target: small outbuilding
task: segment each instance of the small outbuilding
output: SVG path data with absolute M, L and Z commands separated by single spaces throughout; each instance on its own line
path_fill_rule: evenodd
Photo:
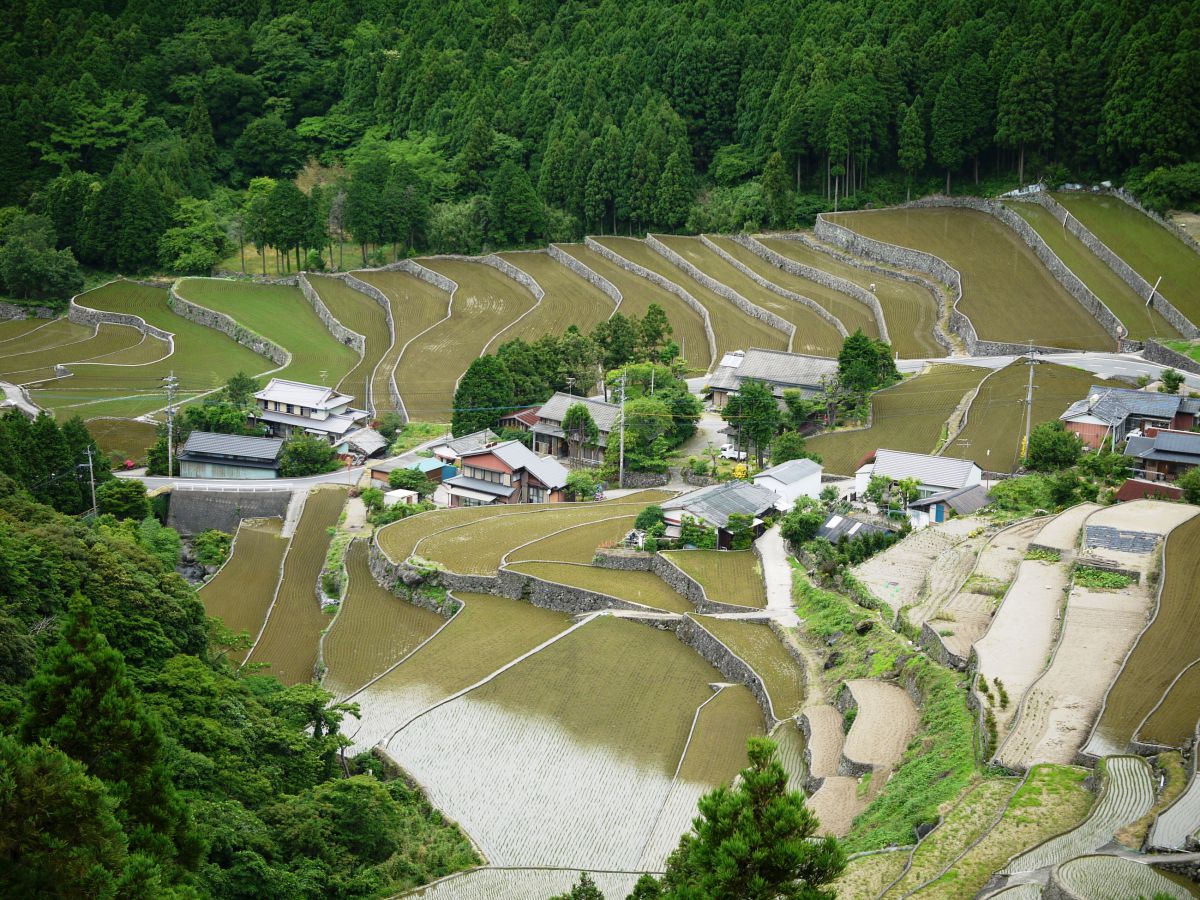
M 766 469 L 753 476 L 753 483 L 773 491 L 779 498 L 775 505 L 776 509 L 783 511 L 790 510 L 798 497 L 803 496 L 815 499 L 819 497 L 821 486 L 822 466 L 810 459 L 794 459 Z
M 987 490 L 981 483 L 943 492 L 916 501 L 909 505 L 908 515 L 913 528 L 917 529 L 944 522 L 953 515 L 970 515 L 985 507 L 990 501 Z
M 181 477 L 241 480 L 264 480 L 278 477 L 279 461 L 284 441 L 279 438 L 271 438 L 192 431 L 178 457 Z
M 419 495 L 416 491 L 405 489 L 396 489 L 384 493 L 384 506 L 392 506 L 398 504 L 415 504 L 419 502 Z

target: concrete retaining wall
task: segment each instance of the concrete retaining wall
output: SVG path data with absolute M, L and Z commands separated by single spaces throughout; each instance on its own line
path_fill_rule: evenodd
M 175 284 L 168 291 L 168 303 L 176 313 L 189 320 L 227 335 L 238 343 L 271 360 L 279 367 L 287 366 L 291 359 L 291 355 L 286 349 L 240 324 L 225 314 L 214 311 L 186 299 L 179 295 Z
M 1185 355 L 1169 348 L 1154 340 L 1147 340 L 1144 345 L 1142 355 L 1146 360 L 1163 365 L 1169 366 L 1181 371 L 1185 371 L 1194 374 L 1200 374 L 1200 363 Z
M 547 251 L 551 258 L 567 267 L 611 298 L 614 302 L 614 313 L 619 311 L 624 296 L 612 283 L 583 263 L 564 251 L 555 244 L 550 244 Z
M 177 488 L 171 491 L 167 524 L 183 534 L 197 534 L 208 529 L 215 529 L 234 535 L 242 518 L 285 517 L 292 492 L 287 489 L 266 490 L 261 487 L 235 491 Z
M 676 636 L 700 655 L 731 681 L 744 684 L 751 690 L 763 711 L 767 722 L 767 732 L 771 731 L 780 720 L 776 718 L 770 699 L 762 679 L 749 664 L 698 623 L 690 616 L 685 616 L 676 630 Z

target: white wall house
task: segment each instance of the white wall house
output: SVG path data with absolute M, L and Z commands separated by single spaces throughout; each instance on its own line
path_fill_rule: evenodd
M 873 475 L 885 476 L 894 481 L 913 478 L 918 481 L 920 499 L 944 492 L 979 484 L 982 480 L 982 472 L 979 466 L 971 461 L 938 456 L 883 449 L 878 449 L 874 463 L 865 464 L 856 472 L 855 481 L 856 492 L 861 497 L 866 490 Z
M 810 459 L 795 459 L 766 469 L 753 476 L 753 483 L 773 491 L 779 498 L 775 505 L 776 510 L 785 511 L 790 510 L 798 497 L 803 496 L 817 499 L 821 489 L 822 466 Z

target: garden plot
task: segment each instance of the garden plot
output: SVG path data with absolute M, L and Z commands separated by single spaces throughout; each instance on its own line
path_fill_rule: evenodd
M 710 685 L 720 674 L 671 634 L 611 616 L 597 616 L 465 694 L 415 719 L 388 742 L 386 751 L 427 790 L 430 801 L 463 827 L 493 864 L 633 870 L 637 864 L 669 792 L 699 705 L 711 695 Z M 695 810 L 689 809 L 674 826 L 677 834 L 685 831 Z
M 611 596 L 618 599 L 674 613 L 694 612 L 694 607 L 657 576 L 649 572 L 615 570 L 585 564 L 548 562 L 523 562 L 504 566 L 508 570 L 545 580 Z
M 946 356 L 946 349 L 934 338 L 940 314 L 938 300 L 930 290 L 923 285 L 861 269 L 799 241 L 784 239 L 759 238 L 763 244 L 783 256 L 851 282 L 866 290 L 873 290 L 883 311 L 893 348 L 904 358 L 925 358 Z
M 872 411 L 870 427 L 851 429 L 819 435 L 809 440 L 809 449 L 823 458 L 826 472 L 851 476 L 879 447 L 921 453 L 933 453 L 946 431 L 947 420 L 969 392 L 975 388 L 987 372 L 976 367 L 942 364 L 932 366 L 924 373 L 872 395 L 871 401 Z
M 497 343 L 520 338 L 532 343 L 544 335 L 560 336 L 573 324 L 583 333 L 588 334 L 599 323 L 608 319 L 616 309 L 615 301 L 588 281 L 552 257 L 545 250 L 499 254 L 500 258 L 510 263 L 532 277 L 546 293 L 534 311 L 497 337 Z
M 360 539 L 352 544 L 346 556 L 347 585 L 341 607 L 322 644 L 322 660 L 327 670 L 322 684 L 338 698 L 346 697 L 394 665 L 447 623 L 441 615 L 407 601 L 382 588 L 373 577 L 369 568 L 367 544 Z
M 291 353 L 291 361 L 276 376 L 313 384 L 336 385 L 359 364 L 358 354 L 333 336 L 297 287 L 215 279 L 187 278 L 178 282 L 176 290 L 184 299 L 224 314 L 254 332 L 267 338 Z M 364 398 L 358 396 L 359 406 Z
M 395 371 L 395 384 L 413 384 L 412 408 L 407 411 L 410 419 L 420 422 L 427 407 L 421 403 L 422 398 L 440 398 L 425 385 L 417 353 L 413 358 L 413 365 L 407 365 L 402 371 L 397 368 L 403 351 L 410 340 L 446 317 L 450 303 L 449 294 L 407 272 L 357 271 L 352 275 L 379 289 L 389 300 L 395 340 L 383 355 L 375 369 L 372 384 L 372 396 L 378 404 L 391 405 L 390 384 Z M 409 408 L 409 401 L 405 399 L 405 406 Z
M 722 551 L 692 550 L 688 551 L 670 551 L 662 553 L 665 558 L 701 584 L 708 599 L 723 603 L 759 609 L 767 607 L 767 599 L 761 560 L 751 551 Z
M 923 838 L 912 851 L 910 864 L 904 874 L 893 882 L 886 892 L 879 895 L 881 900 L 905 897 L 941 876 L 968 848 L 987 833 L 998 822 L 1018 786 L 1016 779 L 992 779 L 975 784 L 952 808 L 945 811 L 938 826 Z
M 919 723 L 920 715 L 913 701 L 903 689 L 895 684 L 868 679 L 855 679 L 845 683 L 855 702 L 856 713 L 842 748 L 842 755 L 846 760 L 873 766 L 877 772 L 890 769 L 897 765 Z
M 499 869 L 485 867 L 453 875 L 400 896 L 408 900 L 527 900 L 568 894 L 579 879 L 580 872 L 575 869 L 540 869 L 534 868 L 512 869 Z M 633 890 L 639 875 L 597 872 L 590 876 L 603 896 L 607 898 L 624 898 Z
M 275 594 L 288 541 L 281 537 L 281 519 L 245 520 L 239 525 L 231 555 L 214 577 L 200 589 L 198 595 L 208 615 L 217 617 L 233 633 L 247 634 L 253 640 L 261 630 Z M 241 663 L 246 655 L 242 650 L 228 654 L 237 663 Z
M 118 462 L 130 459 L 139 464 L 144 463 L 148 447 L 152 446 L 156 439 L 156 426 L 152 423 L 130 419 L 114 418 L 87 419 L 86 427 L 102 452 Z
M 357 724 L 348 721 L 346 731 L 354 742 L 353 753 L 362 752 L 387 739 L 419 713 L 476 683 L 571 627 L 571 618 L 564 613 L 543 609 L 522 601 L 487 594 L 457 593 L 453 596 L 464 605 L 436 635 L 378 678 L 347 698 L 359 705 L 363 716 Z
M 1061 864 L 1052 875 L 1052 883 L 1065 892 L 1068 897 L 1090 900 L 1130 900 L 1134 898 L 1154 898 L 1158 900 L 1190 900 L 1195 894 L 1160 874 L 1148 865 L 1131 859 L 1107 855 L 1090 855 L 1075 858 Z
M 708 235 L 709 239 L 739 262 L 777 286 L 812 300 L 840 321 L 850 334 L 858 330 L 873 338 L 879 338 L 879 328 L 872 310 L 864 303 L 841 292 L 780 269 L 731 238 L 715 235 Z
M 980 339 L 1007 342 L 1025 342 L 1032 338 L 1041 345 L 1073 349 L 1112 349 L 1115 341 L 1100 325 L 1053 277 L 1047 268 L 1013 230 L 988 213 L 962 208 L 912 208 L 833 214 L 829 219 L 868 237 L 934 254 L 961 272 L 963 295 L 957 308 L 970 318 Z
M 851 858 L 841 876 L 831 884 L 837 898 L 877 898 L 886 887 L 900 877 L 908 863 L 909 851 L 906 847 L 894 850 L 872 853 L 868 853 Z
M 246 659 L 247 663 L 268 664 L 267 672 L 286 685 L 309 682 L 314 677 L 318 654 L 318 646 L 322 633 L 329 626 L 330 616 L 323 612 L 316 596 L 317 581 L 331 539 L 329 531 L 336 523 L 346 500 L 346 489 L 339 487 L 322 487 L 310 491 L 284 561 L 282 577 L 261 633 Z
M 631 238 L 604 237 L 598 239 L 600 243 L 632 262 L 666 278 L 684 289 L 707 309 L 716 341 L 718 357 L 730 351 L 754 348 L 786 350 L 789 336 L 739 309 L 733 302 L 711 291 L 696 281 L 640 240 Z
M 1147 716 L 1136 731 L 1135 739 L 1142 742 L 1175 747 L 1181 746 L 1192 735 L 1187 723 L 1200 720 L 1200 658 L 1197 658 L 1176 678 L 1157 705 Z
M 1021 445 L 1026 415 L 1025 400 L 1028 388 L 1028 363 L 1017 360 L 982 381 L 979 392 L 968 409 L 965 428 L 945 447 L 945 456 L 972 460 L 987 472 L 1013 472 L 1021 461 Z M 1092 385 L 1120 387 L 1121 383 L 1100 378 L 1085 370 L 1048 363 L 1034 365 L 1034 395 L 1032 425 L 1056 420 L 1066 407 L 1087 394 Z
M 1169 339 L 1177 337 L 1179 332 L 1166 321 L 1158 311 L 1146 305 L 1146 298 L 1140 296 L 1106 264 L 1063 226 L 1050 211 L 1035 203 L 1017 201 L 1005 204 L 1029 223 L 1046 243 L 1079 279 L 1100 298 L 1125 326 L 1131 339 L 1144 340 L 1148 338 Z
M 786 719 L 800 709 L 804 695 L 804 672 L 768 625 L 708 616 L 696 616 L 696 621 L 746 663 L 762 678 L 777 719 Z
M 1181 851 L 1187 848 L 1188 839 L 1200 833 L 1200 776 L 1194 758 L 1192 775 L 1183 793 L 1169 806 L 1158 815 L 1153 824 L 1147 845 L 1154 848 Z
M 123 281 L 115 281 L 78 296 L 77 303 L 84 307 L 139 316 L 149 324 L 174 334 L 174 353 L 160 361 L 134 368 L 84 367 L 70 378 L 46 383 L 31 393 L 35 402 L 61 416 L 69 415 L 135 417 L 166 406 L 162 380 L 172 372 L 179 381 L 179 398 L 183 400 L 220 387 L 238 371 L 259 375 L 276 367 L 271 361 L 238 344 L 222 333 L 179 316 L 168 305 L 168 295 L 165 289 Z
M 0 360 L 0 380 L 19 385 L 31 384 L 56 377 L 56 365 L 99 359 L 139 345 L 143 336 L 136 328 L 120 325 L 101 324 L 95 331 L 83 339 L 64 343 L 57 346 L 37 351 L 15 352 L 18 348 L 4 354 Z
M 1200 324 L 1200 256 L 1169 231 L 1116 197 L 1068 192 L 1052 196 L 1098 238 L 1152 285 L 1162 276 L 1158 291 L 1194 324 Z
M 656 236 L 665 245 L 705 274 L 728 287 L 756 305 L 772 312 L 794 325 L 796 329 L 791 348 L 792 352 L 836 357 L 841 348 L 843 338 L 834 326 L 806 305 L 786 298 L 762 286 L 704 245 L 698 237 L 661 236 Z
M 391 396 L 385 385 L 382 393 L 373 393 L 373 375 L 384 354 L 391 348 L 392 336 L 387 313 L 376 300 L 354 289 L 341 279 L 315 275 L 310 275 L 308 280 L 327 308 L 341 324 L 365 338 L 364 354 L 359 362 L 336 385 L 337 390 L 355 397 L 357 405 L 362 408 L 373 408 L 377 415 L 392 409 Z
M 1132 756 L 1112 756 L 1106 758 L 1104 766 L 1104 784 L 1101 795 L 1088 818 L 1080 825 L 1017 856 L 1001 871 L 1005 874 L 1031 872 L 1061 863 L 1076 856 L 1091 852 L 1109 842 L 1120 828 L 1140 818 L 1152 807 L 1156 795 L 1150 767 L 1143 758 Z
M 915 895 L 923 900 L 966 900 L 976 897 L 995 871 L 1003 866 L 1014 854 L 1075 826 L 1084 820 L 1095 798 L 1084 786 L 1091 771 L 1077 767 L 1039 766 L 1030 771 L 1008 803 L 1001 818 L 980 841 L 969 847 L 955 860 L 948 870 L 934 881 L 917 891 Z
M 1164 695 L 1181 672 L 1200 657 L 1200 604 L 1196 604 L 1196 586 L 1200 581 L 1200 516 L 1175 528 L 1167 538 L 1161 589 L 1154 618 L 1141 634 L 1108 692 L 1099 720 L 1083 751 L 1098 756 L 1126 747 L 1141 723 Z M 1192 704 L 1190 718 L 1168 723 L 1160 716 L 1159 725 L 1164 732 L 1191 734 L 1196 722 L 1196 707 Z
M 683 356 L 693 368 L 708 371 L 713 361 L 703 319 L 699 313 L 679 297 L 657 285 L 622 268 L 598 253 L 581 244 L 556 245 L 566 253 L 578 260 L 614 285 L 622 293 L 622 301 L 618 312 L 627 317 L 644 317 L 650 303 L 658 304 L 665 312 L 673 330 L 673 339 L 680 344 Z

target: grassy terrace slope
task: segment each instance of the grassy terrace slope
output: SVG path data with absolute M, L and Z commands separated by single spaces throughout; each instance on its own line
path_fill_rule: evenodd
M 297 287 L 208 279 L 182 279 L 176 289 L 183 298 L 224 314 L 289 351 L 292 356 L 291 363 L 276 376 L 316 384 L 335 385 L 359 363 L 358 353 L 334 339 Z
M 934 365 L 928 372 L 877 393 L 872 398 L 872 423 L 870 428 L 841 431 L 817 436 L 809 441 L 809 450 L 822 456 L 825 471 L 851 476 L 868 455 L 880 448 L 933 453 L 946 421 L 967 393 L 974 388 L 987 373 L 976 367 L 946 364 Z
M 1195 324 L 1200 323 L 1200 256 L 1167 230 L 1137 210 L 1117 198 L 1090 194 L 1069 192 L 1053 194 L 1054 198 L 1074 215 L 1086 227 L 1152 285 L 1162 276 L 1159 292 L 1174 304 L 1179 311 Z
M 199 595 L 207 614 L 219 618 L 225 626 L 235 633 L 244 633 L 255 639 L 262 627 L 279 581 L 281 564 L 289 542 L 280 535 L 282 524 L 280 519 L 266 519 L 253 523 L 243 522 L 238 529 L 232 555 L 214 577 L 200 589 Z M 243 651 L 230 654 L 240 663 L 244 657 Z
M 1034 203 L 1024 202 L 1010 202 L 1006 205 L 1027 221 L 1066 265 L 1097 295 L 1122 322 L 1133 340 L 1176 338 L 1179 333 L 1155 310 L 1146 306 L 1145 301 L 1077 238 L 1065 229 L 1049 211 Z
M 105 359 L 137 346 L 142 342 L 143 335 L 136 329 L 128 326 L 103 324 L 98 327 L 93 335 L 88 328 L 86 337 L 44 349 L 22 352 L 19 344 L 6 350 L 0 360 L 0 379 L 17 384 L 29 384 L 55 377 L 55 365 Z
M 754 347 L 770 349 L 787 349 L 787 336 L 744 312 L 728 300 L 713 293 L 692 279 L 662 256 L 650 249 L 643 241 L 631 238 L 601 237 L 599 242 L 634 263 L 659 274 L 686 290 L 708 310 L 716 340 L 718 356 L 726 352 Z
M 365 352 L 360 362 L 345 375 L 336 387 L 341 391 L 355 397 L 356 406 L 367 408 L 368 397 L 377 414 L 393 410 L 390 393 L 385 386 L 381 393 L 369 395 L 368 390 L 375 368 L 385 353 L 390 349 L 392 340 L 386 313 L 377 301 L 350 287 L 340 279 L 311 275 L 309 281 L 329 310 L 343 325 L 365 337 Z
M 63 417 L 78 413 L 86 416 L 137 416 L 163 407 L 166 402 L 162 389 L 162 379 L 173 371 L 180 383 L 180 398 L 185 400 L 199 392 L 217 389 L 236 372 L 261 373 L 274 368 L 274 364 L 215 330 L 192 322 L 174 313 L 167 304 L 167 290 L 123 281 L 115 281 L 81 295 L 77 301 L 81 306 L 141 316 L 149 324 L 175 334 L 174 354 L 160 361 L 133 369 L 105 369 L 89 367 L 64 380 L 48 383 L 31 393 L 35 402 Z
M 834 326 L 805 305 L 785 298 L 762 286 L 740 271 L 703 244 L 698 237 L 682 237 L 664 235 L 658 236 L 661 242 L 706 274 L 740 294 L 751 302 L 778 315 L 797 327 L 792 347 L 794 352 L 831 356 L 837 356 L 843 339 Z
M 110 455 L 118 463 L 130 458 L 140 465 L 145 462 L 146 450 L 155 443 L 156 435 L 156 428 L 153 424 L 137 420 L 121 418 L 95 418 L 87 420 L 87 428 L 102 452 Z
M 1020 445 L 1024 435 L 1025 403 L 1028 381 L 1028 365 L 1019 360 L 996 372 L 985 380 L 969 409 L 966 427 L 945 451 L 946 456 L 971 459 L 986 471 L 1009 472 L 1015 468 L 1020 458 Z M 1069 404 L 1085 396 L 1092 384 L 1122 386 L 1117 382 L 1100 378 L 1087 371 L 1050 363 L 1035 365 L 1032 424 L 1055 420 Z
M 11 357 L 59 348 L 65 348 L 91 339 L 94 334 L 94 328 L 74 323 L 65 318 L 60 318 L 43 323 L 36 329 L 22 329 L 11 331 L 0 332 L 4 339 L 0 344 L 0 353 L 6 361 Z M 23 326 L 36 320 L 5 322 L 4 325 L 16 325 Z
M 933 337 L 939 316 L 938 302 L 928 289 L 922 285 L 862 270 L 794 240 L 760 237 L 763 244 L 783 256 L 849 281 L 866 290 L 875 284 L 875 292 L 884 314 L 893 347 L 905 358 L 941 357 L 946 355 L 946 349 Z
M 964 295 L 958 308 L 971 319 L 980 339 L 1011 342 L 1034 341 L 1043 345 L 1071 349 L 1112 349 L 1115 342 L 1075 299 L 1059 284 L 1032 251 L 1008 227 L 987 213 L 957 208 L 897 209 L 835 214 L 830 219 L 868 237 L 932 253 L 960 270 Z
M 684 356 L 693 368 L 705 370 L 713 363 L 702 318 L 695 310 L 673 294 L 650 282 L 623 269 L 601 255 L 581 244 L 558 244 L 562 250 L 583 263 L 613 284 L 622 293 L 622 302 L 619 311 L 626 316 L 643 317 L 650 303 L 654 303 L 663 308 L 673 329 L 673 337 L 682 347 Z
M 767 606 L 767 598 L 761 563 L 752 551 L 679 550 L 665 553 L 667 559 L 701 584 L 710 600 L 731 604 L 761 609 Z
M 27 319 L 13 319 L 0 321 L 0 350 L 5 350 L 4 345 L 11 340 L 22 337 L 37 329 L 42 329 L 60 320 L 52 320 L 48 321 L 43 319 L 29 318 Z
M 500 253 L 500 257 L 534 278 L 546 293 L 536 309 L 498 337 L 497 343 L 519 338 L 532 342 L 544 335 L 561 335 L 570 325 L 576 325 L 584 334 L 589 333 L 596 324 L 609 318 L 615 310 L 615 301 L 583 278 L 542 251 Z
M 799 711 L 804 699 L 804 673 L 800 665 L 785 648 L 773 631 L 765 624 L 703 616 L 695 618 L 702 626 L 752 667 L 763 679 L 777 718 L 786 719 Z

